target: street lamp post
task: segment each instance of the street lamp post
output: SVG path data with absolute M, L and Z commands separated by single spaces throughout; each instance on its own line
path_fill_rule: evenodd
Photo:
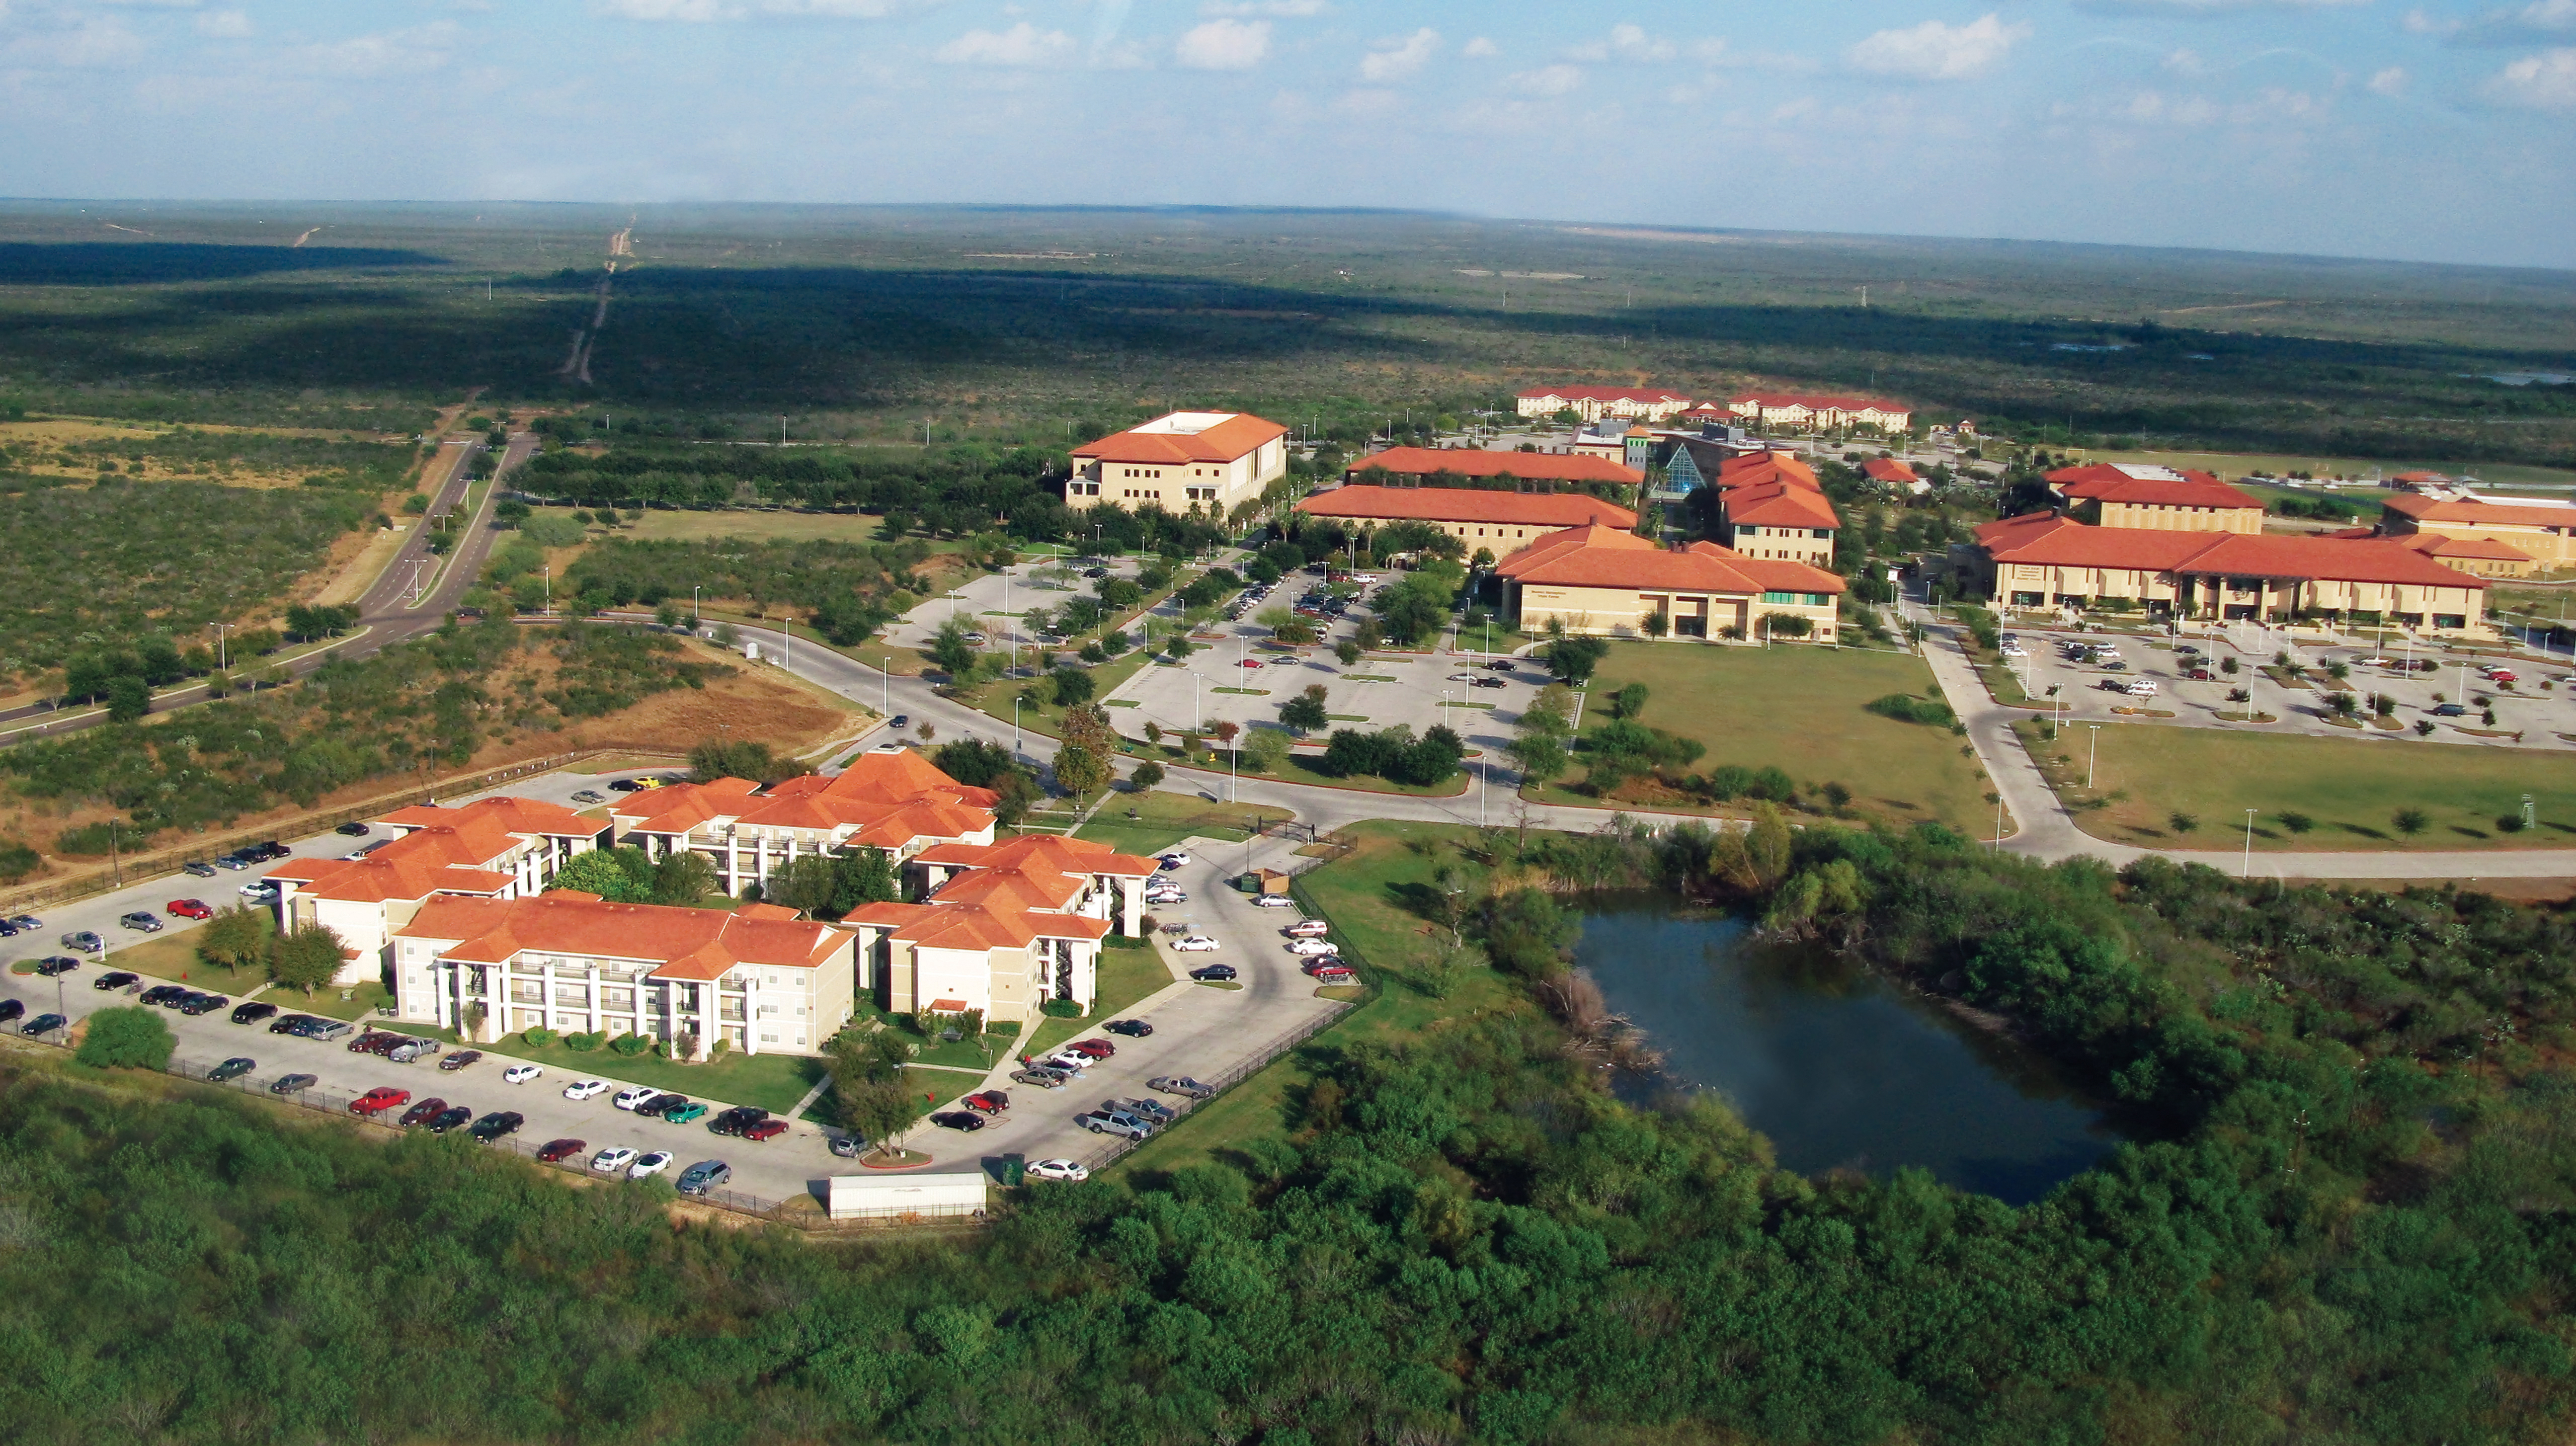
M 2101 725 L 2087 724 L 2091 737 L 2088 750 L 2087 792 L 2093 791 L 2095 782 L 2095 765 L 2098 759 L 2098 737 Z
M 702 613 L 700 603 L 700 596 L 702 589 L 702 585 L 693 585 L 693 599 L 692 606 L 693 628 L 702 625 Z
M 1194 679 L 1193 698 L 1194 734 L 1202 731 L 1203 724 L 1202 701 L 1202 689 L 1205 679 L 1204 675 L 1193 670 L 1189 675 Z
M 2244 859 L 2240 873 L 2240 878 L 2250 878 L 2250 850 L 2254 821 L 2257 811 L 2252 808 L 2246 808 L 2247 821 L 2244 845 Z
M 881 656 L 881 679 L 882 689 L 881 716 L 891 719 L 890 698 L 891 661 L 890 655 Z

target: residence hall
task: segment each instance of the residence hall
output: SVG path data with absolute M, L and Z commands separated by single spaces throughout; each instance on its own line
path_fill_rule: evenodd
M 1643 484 L 1644 473 L 1601 456 L 1576 452 L 1494 451 L 1477 449 L 1397 447 L 1355 461 L 1345 472 L 1351 482 L 1378 482 L 1406 485 L 1488 484 L 1507 490 L 1550 492 L 1608 487 L 1632 488 Z
M 2089 526 L 2056 513 L 2033 513 L 1979 526 L 1967 562 L 1991 595 L 2011 608 L 2124 606 L 2175 619 L 2282 621 L 2303 613 L 2366 627 L 2390 624 L 2433 632 L 2484 635 L 2486 580 L 2443 565 L 2397 539 L 2347 536 L 2265 535 Z
M 1862 471 L 1867 478 L 1893 491 L 1910 494 L 1929 492 L 1931 484 L 1919 476 L 1908 462 L 1888 457 L 1867 458 L 1862 465 Z
M 750 885 L 766 886 L 772 875 L 800 857 L 861 847 L 879 848 L 901 862 L 939 843 L 989 844 L 994 838 L 996 793 L 957 783 L 918 753 L 889 743 L 860 754 L 838 776 L 804 775 L 764 787 L 750 780 L 729 777 L 704 784 L 679 784 L 628 794 L 614 805 L 611 817 L 619 840 L 657 859 L 691 849 L 710 857 L 726 893 L 739 895 Z
M 1611 417 L 1661 421 L 1691 406 L 1691 399 L 1658 388 L 1630 389 L 1595 387 L 1563 387 L 1522 391 L 1516 398 L 1516 412 L 1523 417 L 1551 417 L 1570 410 L 1587 423 Z
M 2263 532 L 2264 503 L 2205 472 L 2141 464 L 2115 463 L 2056 469 L 2045 474 L 2045 480 L 2071 510 L 2094 513 L 2083 519 L 2109 528 L 2204 532 L 2212 531 L 2251 535 Z
M 1765 452 L 1728 458 L 1708 485 L 1717 541 L 1745 557 L 1763 561 L 1792 561 L 1830 570 L 1839 519 L 1814 472 L 1805 462 L 1787 453 Z
M 814 1054 L 848 1021 L 855 1007 L 853 935 L 776 905 L 748 904 L 725 910 L 608 902 L 593 894 L 568 889 L 515 899 L 444 896 L 431 899 L 395 933 L 399 1018 L 458 1030 L 461 1039 L 486 1043 L 528 1028 L 614 1035 L 643 1034 L 680 1045 L 682 1058 L 705 1059 L 719 1041 L 739 1052 Z
M 571 858 L 607 842 L 608 824 L 553 804 L 497 796 L 452 809 L 429 804 L 408 807 L 373 821 L 394 836 L 344 859 L 292 859 L 264 876 L 279 889 L 277 912 L 280 930 L 319 925 L 331 929 L 342 942 L 345 964 L 337 983 L 352 984 L 381 978 L 391 937 L 434 897 L 447 896 L 505 900 L 536 894 Z
M 2401 493 L 2383 500 L 2382 532 L 2395 537 L 2432 536 L 2459 542 L 2487 544 L 2487 554 L 2500 546 L 2528 559 L 2520 571 L 2490 575 L 2515 575 L 2576 565 L 2576 504 L 2554 500 Z M 2510 567 L 2510 559 L 2490 556 L 2490 561 Z
M 1622 529 L 1588 526 L 1550 534 L 1496 566 L 1503 583 L 1505 618 L 1528 633 L 1559 620 L 1570 633 L 1650 637 L 1647 620 L 1660 612 L 1668 620 L 1669 636 L 1680 638 L 1764 637 L 1766 616 L 1782 613 L 1808 621 L 1815 642 L 1835 641 L 1837 600 L 1847 584 L 1835 574 L 1801 562 L 1757 559 L 1707 541 L 1667 548 Z
M 1173 514 L 1196 508 L 1218 518 L 1262 496 L 1266 488 L 1286 475 L 1287 428 L 1256 416 L 1221 412 L 1175 412 L 1073 449 L 1072 471 L 1065 488 L 1065 506 L 1077 510 L 1106 505 L 1133 511 L 1152 506 Z
M 1365 529 L 1396 521 L 1423 522 L 1461 540 L 1470 556 L 1482 549 L 1503 557 L 1527 547 L 1532 540 L 1567 528 L 1592 525 L 1631 529 L 1638 523 L 1636 512 L 1580 492 L 1538 493 L 1465 488 L 1346 485 L 1312 494 L 1298 503 L 1300 513 Z
M 862 980 L 883 1007 L 903 1014 L 925 1009 L 947 1015 L 980 1010 L 985 1020 L 1034 1030 L 1046 1001 L 1069 1001 L 1088 1014 L 1097 996 L 1099 953 L 1108 934 L 1143 937 L 1142 893 L 1157 870 L 1156 861 L 1117 853 L 1105 845 L 1054 835 L 1027 835 L 996 844 L 944 844 L 925 850 L 913 860 L 921 903 L 869 903 L 841 922 L 856 933 Z
M 1910 428 L 1911 409 L 1901 404 L 1877 399 L 1806 393 L 1749 393 L 1730 398 L 1726 407 L 1735 416 L 1758 426 L 1818 430 L 1852 427 L 1870 427 L 1886 433 L 1904 432 Z

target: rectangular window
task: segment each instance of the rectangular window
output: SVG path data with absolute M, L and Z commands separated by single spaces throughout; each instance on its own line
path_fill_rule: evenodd
M 1766 591 L 1762 598 L 1762 602 L 1783 604 L 1794 603 L 1797 599 L 1797 595 L 1791 592 L 1783 591 Z
M 1828 605 L 1829 599 L 1827 595 L 1821 594 L 1807 594 L 1806 599 L 1807 605 L 1820 607 Z

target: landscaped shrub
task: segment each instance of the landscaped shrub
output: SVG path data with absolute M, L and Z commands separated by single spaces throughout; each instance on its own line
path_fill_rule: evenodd
M 33 848 L 20 840 L 0 840 L 0 882 L 14 882 L 34 872 L 42 865 L 41 855 Z
M 613 1053 L 628 1057 L 639 1055 L 653 1049 L 656 1042 L 653 1035 L 639 1033 L 628 1033 L 617 1037 L 609 1042 L 608 1047 Z
M 1040 1009 L 1043 1015 L 1055 1018 L 1081 1018 L 1084 1011 L 1077 1001 L 1058 999 L 1050 999 L 1042 1002 Z
M 1741 799 L 1788 803 L 1795 798 L 1797 790 L 1794 781 L 1781 769 L 1775 766 L 1755 770 L 1739 765 L 1724 765 L 1710 773 L 1699 785 L 1699 790 L 1720 803 Z
M 559 1037 L 558 1032 L 549 1028 L 538 1027 L 527 1029 L 523 1036 L 527 1044 L 534 1046 L 542 1046 L 555 1042 Z
M 605 1032 L 575 1032 L 564 1034 L 562 1041 L 567 1048 L 577 1052 L 587 1052 L 597 1049 L 606 1039 Z
M 166 1067 L 176 1042 L 158 1010 L 135 1006 L 103 1009 L 90 1015 L 76 1057 L 81 1063 L 95 1067 L 158 1070 Z
M 1956 721 L 1956 714 L 1945 703 L 1904 694 L 1889 694 L 1873 700 L 1864 706 L 1873 713 L 1899 721 L 1947 727 Z

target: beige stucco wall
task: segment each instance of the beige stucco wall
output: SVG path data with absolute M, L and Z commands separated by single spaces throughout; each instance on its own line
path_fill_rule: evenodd
M 2553 569 L 2576 564 L 2576 531 L 2554 533 L 2540 527 L 2465 523 L 2442 520 L 2418 520 L 2393 511 L 2386 514 L 2386 531 L 2396 535 L 2421 533 L 2452 538 L 2500 542 L 2532 556 L 2540 568 Z M 2571 529 L 2576 529 L 2576 518 L 2571 518 Z M 2459 566 L 2463 564 L 2446 561 L 2446 565 Z
M 1831 571 L 1834 544 L 1830 528 L 1823 537 L 1814 536 L 1816 529 L 1791 527 L 1732 527 L 1733 539 L 1725 545 L 1750 558 L 1797 561 Z
M 1170 465 L 1120 463 L 1078 459 L 1076 469 L 1066 485 L 1064 503 L 1068 509 L 1081 510 L 1096 506 L 1114 506 L 1132 510 L 1155 504 L 1172 513 L 1185 513 L 1194 501 L 1223 515 L 1244 502 L 1259 498 L 1270 483 L 1285 475 L 1286 442 L 1283 436 L 1229 462 Z
M 1517 611 L 1514 622 L 1525 631 L 1543 630 L 1552 618 L 1562 620 L 1567 631 L 1594 635 L 1646 637 L 1644 621 L 1656 611 L 1665 611 L 1677 624 L 1668 634 L 1673 640 L 1687 637 L 1678 624 L 1685 619 L 1704 619 L 1707 639 L 1719 639 L 1727 627 L 1741 628 L 1748 638 L 1755 637 L 1762 616 L 1775 611 L 1807 618 L 1813 626 L 1812 642 L 1833 642 L 1836 635 L 1836 608 L 1829 593 L 1826 605 L 1766 601 L 1760 596 L 1530 584 L 1510 588 Z
M 2203 531 L 2260 534 L 2263 514 L 2260 508 L 2215 508 L 2103 501 L 2099 503 L 2100 525 L 2108 527 L 2171 531 Z

